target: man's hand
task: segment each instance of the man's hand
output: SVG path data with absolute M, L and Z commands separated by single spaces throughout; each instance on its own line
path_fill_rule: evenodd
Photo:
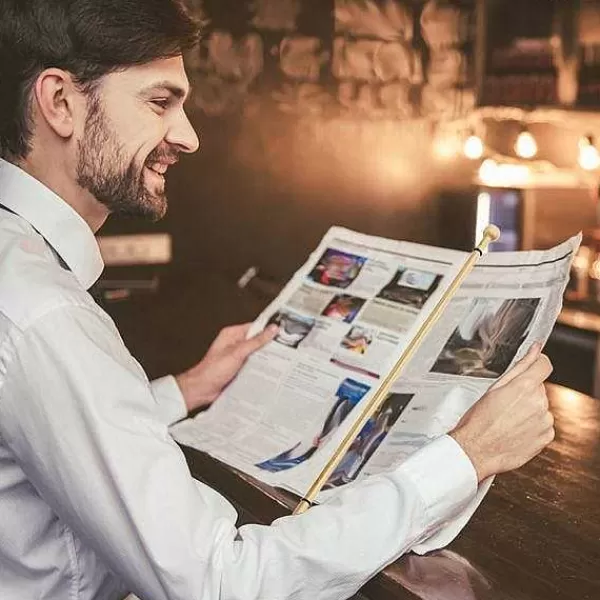
M 249 356 L 272 340 L 277 333 L 279 327 L 272 325 L 251 338 L 246 339 L 250 323 L 225 327 L 220 331 L 204 357 L 197 365 L 175 377 L 183 395 L 189 412 L 211 404 L 236 375 Z
M 468 411 L 450 434 L 459 444 L 474 464 L 479 481 L 496 474 L 518 468 L 540 453 L 554 438 L 554 419 L 548 408 L 548 401 L 543 383 L 552 372 L 551 363 L 545 355 L 540 355 L 540 346 L 535 344 L 524 358 L 495 383 L 485 395 Z

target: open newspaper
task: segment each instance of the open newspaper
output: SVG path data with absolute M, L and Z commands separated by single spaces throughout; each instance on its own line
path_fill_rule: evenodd
M 266 483 L 303 495 L 329 458 L 351 424 L 459 270 L 468 254 L 463 252 L 379 238 L 333 227 L 275 300 L 262 313 L 252 326 L 255 333 L 271 322 L 281 326 L 276 339 L 254 354 L 212 408 L 171 428 L 175 440 L 202 451 Z M 414 451 L 453 428 L 463 414 L 536 341 L 546 342 L 559 313 L 572 259 L 581 241 L 579 235 L 548 251 L 486 254 L 477 264 L 392 389 L 380 409 L 367 422 L 318 497 L 319 501 L 349 482 L 395 468 Z

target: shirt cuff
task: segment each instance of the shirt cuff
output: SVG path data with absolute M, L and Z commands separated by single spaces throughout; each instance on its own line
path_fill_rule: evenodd
M 156 401 L 156 405 L 162 420 L 168 426 L 186 417 L 188 412 L 183 395 L 175 378 L 171 374 L 151 382 L 152 393 Z
M 471 461 L 456 441 L 447 434 L 433 441 L 410 456 L 395 472 L 401 478 L 408 478 L 413 484 L 421 497 L 424 507 L 424 517 L 423 530 L 426 537 L 454 517 L 472 501 L 476 494 L 478 481 L 475 469 Z
M 424 554 L 444 547 L 451 543 L 462 530 L 473 515 L 492 485 L 494 477 L 490 477 L 480 484 L 475 497 L 453 518 L 445 522 L 442 526 L 423 542 L 413 547 L 412 550 L 418 554 Z

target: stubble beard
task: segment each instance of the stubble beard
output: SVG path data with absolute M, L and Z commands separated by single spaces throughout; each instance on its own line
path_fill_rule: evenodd
M 79 142 L 79 154 L 77 168 L 77 183 L 108 209 L 111 214 L 130 217 L 140 217 L 154 222 L 160 220 L 167 212 L 167 199 L 164 189 L 160 192 L 152 193 L 146 188 L 144 180 L 144 165 L 137 167 L 132 160 L 128 164 L 117 135 L 111 127 L 109 120 L 104 113 L 98 97 L 90 97 L 83 138 Z M 169 156 L 169 152 L 156 147 L 149 155 L 145 164 L 152 164 L 164 156 Z

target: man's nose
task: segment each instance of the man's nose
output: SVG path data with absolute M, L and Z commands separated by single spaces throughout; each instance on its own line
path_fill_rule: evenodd
M 182 109 L 176 120 L 175 120 L 166 137 L 168 143 L 177 147 L 180 152 L 192 153 L 197 151 L 200 144 L 199 139 L 189 119 Z

